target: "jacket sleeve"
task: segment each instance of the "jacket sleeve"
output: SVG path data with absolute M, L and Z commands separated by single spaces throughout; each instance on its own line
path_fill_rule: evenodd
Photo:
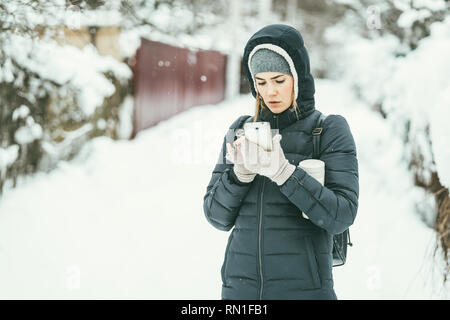
M 337 115 L 329 115 L 325 121 L 321 141 L 320 159 L 325 162 L 325 187 L 298 166 L 292 175 L 280 188 L 281 192 L 294 204 L 308 216 L 311 222 L 333 234 L 343 233 L 353 223 L 357 213 L 359 192 L 358 164 L 355 143 L 347 122 L 344 117 Z
M 223 153 L 226 149 L 225 148 L 226 141 L 230 141 L 229 137 L 225 136 L 218 161 L 213 170 L 211 180 L 210 178 L 203 201 L 203 205 L 204 213 L 208 222 L 213 226 L 219 230 L 228 231 L 233 227 L 241 205 L 242 200 L 244 199 L 250 187 L 251 183 L 246 183 L 240 182 L 234 174 L 232 163 L 224 163 L 223 158 Z

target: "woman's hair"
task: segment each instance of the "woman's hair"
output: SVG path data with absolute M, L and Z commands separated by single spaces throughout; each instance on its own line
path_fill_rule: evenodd
M 266 106 L 258 91 L 256 89 L 256 105 L 254 118 L 254 122 L 258 121 L 258 117 L 259 113 L 262 108 L 267 108 L 267 104 Z M 294 112 L 296 113 L 297 121 L 299 118 L 299 109 L 296 101 L 294 97 L 294 89 L 292 92 L 292 104 L 288 109 L 289 111 Z

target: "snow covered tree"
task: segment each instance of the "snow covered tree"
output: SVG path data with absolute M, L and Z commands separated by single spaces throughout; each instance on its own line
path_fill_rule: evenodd
M 79 2 L 75 5 L 71 2 L 62 0 L 40 1 L 27 1 L 23 0 L 7 1 L 1 0 L 0 6 L 0 193 L 6 180 L 12 182 L 12 186 L 16 186 L 19 177 L 40 170 L 52 170 L 60 159 L 70 159 L 87 139 L 100 135 L 117 136 L 116 127 L 120 105 L 130 90 L 131 71 L 128 66 L 109 57 L 101 57 L 91 44 L 82 49 L 67 45 L 60 45 L 56 42 L 64 38 L 64 28 L 78 29 L 82 24 L 85 16 L 94 12 L 94 7 L 100 3 L 96 1 Z
M 392 124 L 395 132 L 402 136 L 404 141 L 404 160 L 410 168 L 415 184 L 424 189 L 424 199 L 416 199 L 418 211 L 425 223 L 436 230 L 437 240 L 436 252 L 441 251 L 446 265 L 444 273 L 444 283 L 450 273 L 450 175 L 448 169 L 448 148 L 440 142 L 448 135 L 447 125 L 440 120 L 449 116 L 448 112 L 450 85 L 446 70 L 450 68 L 450 24 L 449 2 L 442 0 L 390 0 L 382 2 L 370 0 L 357 1 L 347 0 L 331 0 L 327 2 L 346 8 L 345 14 L 337 24 L 326 31 L 326 38 L 332 45 L 328 47 L 328 56 L 335 66 L 333 76 L 341 78 L 351 84 L 360 98 Z

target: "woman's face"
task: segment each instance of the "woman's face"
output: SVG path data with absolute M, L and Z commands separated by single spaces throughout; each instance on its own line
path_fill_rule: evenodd
M 291 75 L 277 72 L 260 72 L 255 75 L 256 88 L 265 103 L 272 112 L 277 114 L 282 112 L 289 108 L 292 104 L 294 79 Z

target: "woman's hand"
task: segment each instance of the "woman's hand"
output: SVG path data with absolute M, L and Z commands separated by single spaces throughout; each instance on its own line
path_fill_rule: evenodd
M 230 143 L 226 143 L 227 150 L 226 159 L 233 163 L 234 163 L 233 170 L 236 176 L 241 182 L 248 183 L 253 181 L 256 175 L 256 173 L 247 169 L 244 165 L 244 162 L 241 150 L 241 141 L 246 137 L 241 137 L 234 142 L 235 148 L 233 149 Z
M 280 144 L 282 137 L 280 134 L 276 134 L 272 139 L 273 145 L 272 151 L 266 151 L 259 145 L 250 141 L 244 137 L 240 142 L 244 167 L 251 172 L 266 176 L 279 185 L 281 185 L 291 176 L 295 169 L 295 166 L 289 163 L 285 156 Z

